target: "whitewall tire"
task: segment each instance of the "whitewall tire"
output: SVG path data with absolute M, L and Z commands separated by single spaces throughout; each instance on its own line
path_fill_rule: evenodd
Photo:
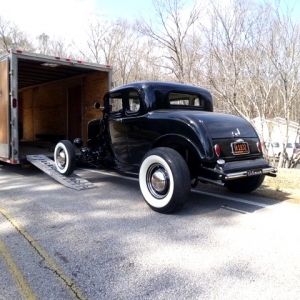
M 75 150 L 71 142 L 67 140 L 60 140 L 62 141 L 58 142 L 56 146 L 54 151 L 54 155 L 55 165 L 58 172 L 62 174 L 67 176 L 71 174 L 72 174 L 75 169 L 76 163 L 76 159 Z
M 191 186 L 190 183 L 191 180 L 189 170 L 186 163 L 180 154 L 174 150 L 170 148 L 161 147 L 161 148 L 152 149 L 147 153 L 142 162 L 139 173 L 139 182 L 141 191 L 146 202 L 154 211 L 165 213 L 170 213 L 180 209 L 187 201 L 190 191 Z

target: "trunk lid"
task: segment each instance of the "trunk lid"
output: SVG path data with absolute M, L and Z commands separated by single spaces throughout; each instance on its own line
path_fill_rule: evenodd
M 251 124 L 246 120 L 240 117 L 233 115 L 224 114 L 218 113 L 208 113 L 202 112 L 197 114 L 193 114 L 192 118 L 196 118 L 200 122 L 207 128 L 208 133 L 212 139 L 237 138 L 257 138 L 258 136 L 255 130 Z

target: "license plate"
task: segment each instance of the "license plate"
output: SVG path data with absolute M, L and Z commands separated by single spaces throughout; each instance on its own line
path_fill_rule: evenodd
M 235 143 L 231 143 L 232 151 L 232 152 L 234 155 L 238 155 L 249 154 L 250 152 L 249 147 L 247 142 L 233 142 Z
M 251 170 L 247 171 L 247 176 L 254 176 L 262 174 L 262 170 L 260 169 L 254 169 L 256 170 Z

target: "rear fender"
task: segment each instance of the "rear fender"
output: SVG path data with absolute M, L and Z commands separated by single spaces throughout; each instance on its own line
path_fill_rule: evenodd
M 198 147 L 191 141 L 183 136 L 177 135 L 165 135 L 154 141 L 156 142 L 152 145 L 151 149 L 159 147 L 166 147 L 171 148 L 175 150 L 180 153 L 187 163 L 190 170 L 191 176 L 195 175 L 196 171 L 197 173 L 197 168 L 201 160 L 205 158 L 203 147 Z
M 197 157 L 199 161 L 207 159 L 206 155 L 206 151 L 204 149 L 204 145 L 203 144 L 204 140 L 201 140 L 197 146 L 194 142 L 187 138 L 181 135 L 173 134 L 168 134 L 163 136 L 162 136 L 156 140 L 153 144 L 151 148 L 162 147 L 167 147 L 173 144 L 175 145 L 177 144 L 182 146 L 188 149 Z M 206 144 L 205 148 L 207 148 Z

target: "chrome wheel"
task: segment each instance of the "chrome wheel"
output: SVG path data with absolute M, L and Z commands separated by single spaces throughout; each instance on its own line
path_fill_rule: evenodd
M 67 157 L 65 152 L 64 149 L 59 148 L 57 153 L 56 154 L 56 159 L 57 167 L 60 169 L 64 169 L 66 165 L 66 157 Z
M 159 164 L 154 164 L 148 169 L 147 173 L 146 178 L 148 188 L 151 194 L 155 197 L 159 199 L 160 199 L 164 198 L 167 193 L 169 189 L 170 184 L 170 180 L 167 171 Z

